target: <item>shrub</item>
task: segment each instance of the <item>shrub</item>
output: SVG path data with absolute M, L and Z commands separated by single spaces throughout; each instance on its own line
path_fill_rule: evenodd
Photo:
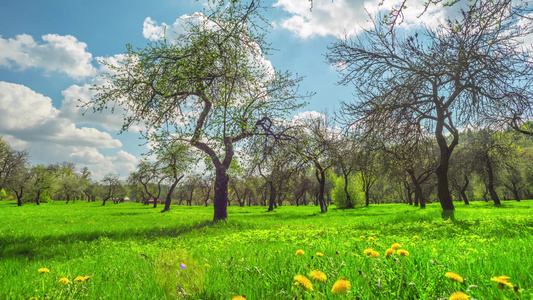
M 360 176 L 356 176 L 350 175 L 348 183 L 349 183 L 348 190 L 351 200 L 352 201 L 348 202 L 344 188 L 344 177 L 338 177 L 335 181 L 335 186 L 332 192 L 332 199 L 338 208 L 354 208 L 355 206 L 363 203 L 365 198 L 364 192 L 362 190 L 362 185 L 361 181 Z

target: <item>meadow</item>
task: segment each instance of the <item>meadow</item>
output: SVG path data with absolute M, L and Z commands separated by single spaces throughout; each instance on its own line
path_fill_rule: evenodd
M 14 202 L 0 202 L 0 299 L 135 299 L 230 299 L 244 295 L 246 299 L 452 299 L 452 293 L 460 291 L 475 299 L 533 299 L 533 201 L 505 202 L 502 208 L 493 207 L 492 203 L 475 202 L 468 206 L 458 203 L 454 221 L 440 218 L 440 204 L 431 204 L 424 210 L 403 204 L 374 205 L 350 210 L 340 210 L 332 206 L 327 214 L 320 214 L 317 207 L 280 207 L 268 214 L 265 207 L 228 207 L 229 221 L 211 225 L 212 207 L 173 206 L 168 213 L 135 203 L 108 204 L 80 202 L 66 205 L 62 202 L 46 203 L 39 206 L 29 204 L 18 208 Z M 350 282 L 351 290 L 345 294 L 332 294 L 333 283 L 343 278 Z M 311 280 L 310 271 L 321 270 L 328 279 L 324 281 Z M 498 276 L 509 276 L 508 284 L 499 284 L 492 279 Z M 450 279 L 449 271 L 460 275 L 463 283 Z M 304 275 L 312 281 L 300 281 L 296 286 L 295 275 Z M 399 244 L 393 255 L 385 255 L 393 243 Z

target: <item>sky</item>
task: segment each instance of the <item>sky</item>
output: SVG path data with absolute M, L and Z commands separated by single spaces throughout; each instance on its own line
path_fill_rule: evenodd
M 110 172 L 125 178 L 133 170 L 138 160 L 148 149 L 135 130 L 119 134 L 123 114 L 107 112 L 96 114 L 79 107 L 78 99 L 89 100 L 93 92 L 89 88 L 105 70 L 98 61 L 115 59 L 125 52 L 127 44 L 143 48 L 150 40 L 150 30 L 171 26 L 180 16 L 189 15 L 202 10 L 206 0 L 158 0 L 154 1 L 126 0 L 105 1 L 101 0 L 20 0 L 18 1 L 0 1 L 0 135 L 16 149 L 28 149 L 32 164 L 42 163 L 73 162 L 80 168 L 87 167 L 93 172 L 93 178 L 98 180 Z M 267 2 L 274 6 L 266 15 L 271 25 L 268 39 L 276 50 L 266 56 L 276 70 L 288 70 L 305 78 L 301 85 L 301 90 L 316 93 L 307 106 L 296 114 L 314 111 L 331 114 L 341 101 L 354 101 L 351 87 L 337 86 L 339 76 L 336 68 L 327 64 L 324 56 L 329 46 L 345 33 L 353 37 L 371 25 L 368 14 L 375 15 L 378 9 L 389 9 L 400 1 L 387 0 L 380 7 L 377 0 L 314 0 L 312 12 L 308 0 L 272 0 Z M 434 25 L 452 10 L 432 9 L 419 18 L 423 1 L 411 0 L 411 8 L 405 12 L 406 19 L 402 26 Z

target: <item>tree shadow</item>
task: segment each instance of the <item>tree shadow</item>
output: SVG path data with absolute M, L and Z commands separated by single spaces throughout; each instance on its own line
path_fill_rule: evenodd
M 92 232 L 79 232 L 60 235 L 47 235 L 39 237 L 26 235 L 20 236 L 4 236 L 0 245 L 0 256 L 1 260 L 16 259 L 24 258 L 29 260 L 38 259 L 48 260 L 60 255 L 64 254 L 64 250 L 69 245 L 81 242 L 85 242 L 89 243 L 102 238 L 120 241 L 125 241 L 143 238 L 164 237 L 174 238 L 184 234 L 210 226 L 215 224 L 211 221 L 206 221 L 190 225 L 183 225 L 179 227 L 169 228 L 162 231 L 154 231 L 153 227 L 140 230 L 136 229 L 126 229 L 119 232 L 107 232 L 99 230 Z

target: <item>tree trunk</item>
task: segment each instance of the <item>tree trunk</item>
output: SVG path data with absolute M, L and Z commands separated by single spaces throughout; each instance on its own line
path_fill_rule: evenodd
M 469 205 L 469 201 L 467 196 L 466 194 L 466 190 L 469 184 L 469 180 L 467 176 L 465 175 L 464 177 L 465 181 L 465 185 L 461 188 L 460 193 L 464 201 L 465 205 Z
M 492 166 L 488 153 L 486 153 L 485 156 L 485 161 L 487 169 L 488 178 L 489 182 L 488 183 L 487 188 L 493 201 L 495 206 L 501 206 L 501 203 L 499 198 L 494 188 L 494 175 Z
M 515 188 L 514 187 L 513 193 L 515 197 L 515 200 L 519 202 L 520 202 L 521 198 L 520 200 L 519 191 Z
M 270 212 L 274 210 L 274 206 L 276 198 L 276 191 L 274 183 L 272 182 L 273 181 L 269 182 L 270 187 L 270 191 L 269 204 L 268 212 Z
M 419 180 L 417 179 L 413 170 L 412 169 L 407 171 L 415 187 L 415 203 L 419 202 L 420 206 L 421 209 L 425 209 L 426 205 L 424 204 L 426 203 L 422 190 Z M 414 206 L 419 206 L 417 205 L 416 205 Z
M 214 188 L 215 193 L 214 198 L 214 215 L 213 222 L 216 222 L 227 219 L 228 194 L 228 189 L 229 175 L 226 174 L 226 169 L 222 166 L 216 167 L 215 185 Z
M 177 176 L 174 177 L 175 180 L 171 186 L 168 193 L 167 194 L 165 202 L 165 206 L 163 210 L 161 211 L 162 213 L 168 211 L 170 211 L 171 200 L 172 194 L 179 181 L 183 178 L 184 175 L 180 176 L 182 177 L 177 178 Z M 154 201 L 157 202 L 157 201 L 158 200 Z
M 348 191 L 349 177 L 349 172 L 343 172 L 344 174 L 344 181 L 345 185 L 344 186 L 344 190 L 346 197 L 347 205 L 348 203 L 347 208 L 354 208 L 355 206 Z
M 320 171 L 316 170 L 316 174 L 317 178 L 319 181 L 319 186 L 318 201 L 321 209 L 321 213 L 323 213 L 327 212 L 327 206 L 324 199 L 325 185 L 325 170 L 324 169 L 319 172 Z
M 452 152 L 458 141 L 458 134 L 452 132 L 453 140 L 449 147 L 447 143 L 446 138 L 443 134 L 444 127 L 444 123 L 446 119 L 445 109 L 438 104 L 437 107 L 437 123 L 435 129 L 435 133 L 440 152 L 439 164 L 435 172 L 437 177 L 437 191 L 438 197 L 442 210 L 442 216 L 446 218 L 449 217 L 453 217 L 454 206 L 453 203 L 449 188 L 448 174 L 450 157 Z

